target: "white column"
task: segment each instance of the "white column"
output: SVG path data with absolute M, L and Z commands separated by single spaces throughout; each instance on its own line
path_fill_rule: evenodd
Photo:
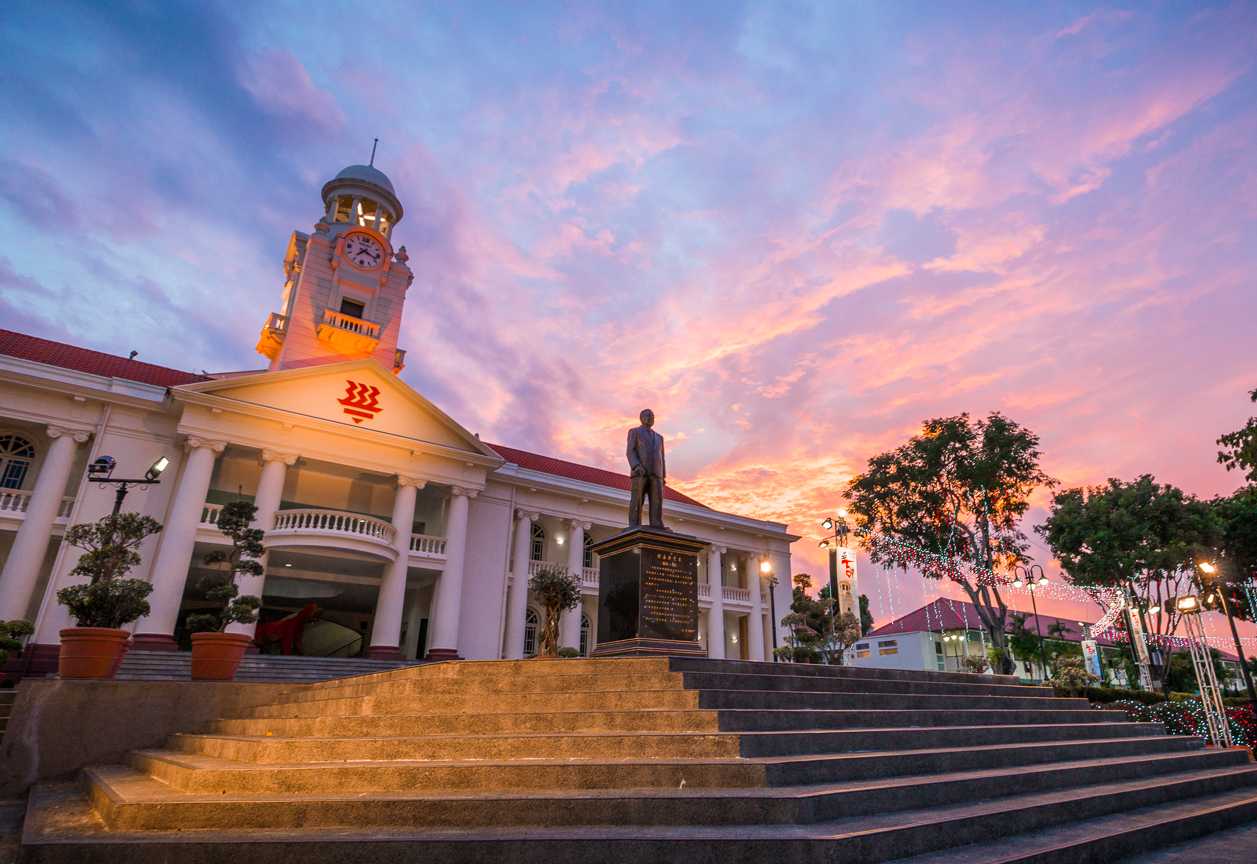
M 267 449 L 261 452 L 263 465 L 253 503 L 257 509 L 251 527 L 265 532 L 273 528 L 275 515 L 281 503 L 287 468 L 295 464 L 298 457 L 295 453 L 284 453 Z M 263 594 L 268 554 L 264 552 L 259 561 L 263 568 L 263 574 L 258 577 L 242 575 L 236 579 L 240 595 L 253 595 L 261 598 Z M 243 634 L 253 637 L 257 621 L 248 624 L 234 623 L 228 625 L 227 632 Z
M 175 649 L 173 635 L 194 549 L 197 529 L 205 502 L 216 458 L 225 448 L 225 442 L 190 437 L 187 442 L 188 451 L 178 485 L 164 523 L 157 555 L 152 571 L 153 592 L 149 596 L 150 614 L 138 622 L 134 642 L 146 649 Z
M 771 604 L 769 610 L 770 616 L 776 620 L 770 620 L 770 625 L 776 634 L 777 646 L 785 645 L 785 629 L 781 624 L 781 619 L 790 613 L 790 606 L 793 601 L 793 591 L 790 554 L 778 552 L 773 554 L 769 557 L 773 567 L 773 576 L 778 580 L 778 584 L 771 589 L 775 605 L 775 616 Z
M 405 609 L 405 592 L 409 561 L 410 541 L 412 534 L 417 491 L 425 485 L 423 480 L 399 475 L 391 522 L 394 530 L 393 547 L 398 557 L 388 564 L 378 593 L 368 654 L 372 657 L 386 659 L 399 659 L 402 617 Z
M 512 577 L 508 593 L 504 651 L 504 659 L 519 659 L 523 658 L 525 621 L 527 604 L 532 523 L 539 517 L 539 513 L 517 510 L 515 528 L 511 570 Z
M 590 527 L 590 523 L 570 519 L 568 537 L 568 572 L 580 580 L 583 572 L 584 531 Z M 568 647 L 580 648 L 580 629 L 583 606 L 583 601 L 574 608 L 563 611 L 560 618 L 559 637 L 559 648 Z
M 725 659 L 725 639 L 721 558 L 723 548 L 713 545 L 708 548 L 707 567 L 711 605 L 708 612 L 707 642 L 708 656 L 714 659 Z
M 53 525 L 61 505 L 78 446 L 89 438 L 89 433 L 72 431 L 50 426 L 46 429 L 51 445 L 39 472 L 22 521 L 0 575 L 0 620 L 25 619 L 47 550 Z
M 478 492 L 458 487 L 452 487 L 447 516 L 446 537 L 446 564 L 440 577 L 434 602 L 435 610 L 432 625 L 431 647 L 428 652 L 429 659 L 445 660 L 458 658 L 458 640 L 461 609 L 463 573 L 465 557 L 469 502 Z
M 748 622 L 748 660 L 764 661 L 764 638 L 763 607 L 761 593 L 761 579 L 759 571 L 759 560 L 756 556 L 748 555 L 746 580 L 750 591 L 751 610 Z

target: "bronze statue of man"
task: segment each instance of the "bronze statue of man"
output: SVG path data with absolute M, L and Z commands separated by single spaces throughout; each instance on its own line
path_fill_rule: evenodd
M 649 526 L 655 528 L 664 528 L 662 513 L 664 484 L 666 477 L 664 443 L 663 437 L 652 429 L 655 417 L 650 409 L 645 409 L 639 414 L 641 425 L 628 431 L 627 446 L 627 457 L 631 472 L 631 498 L 629 510 L 629 527 L 640 527 L 643 494 L 649 498 Z

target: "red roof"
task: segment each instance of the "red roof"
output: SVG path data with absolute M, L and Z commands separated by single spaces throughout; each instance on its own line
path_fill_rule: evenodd
M 584 482 L 627 491 L 632 487 L 629 475 L 583 465 L 496 444 L 487 444 L 509 462 L 515 463 L 519 467 Z M 669 500 L 705 508 L 706 506 L 670 487 L 665 486 L 664 497 Z
M 166 387 L 207 380 L 206 376 L 168 368 L 136 360 L 52 341 L 12 331 L 0 329 L 0 354 L 86 373 Z
M 940 598 L 867 634 L 864 638 L 882 637 L 900 633 L 921 632 L 944 629 L 983 629 L 984 626 L 975 606 L 971 602 Z M 1056 638 L 1066 641 L 1079 642 L 1083 639 L 1078 620 L 1045 615 L 1039 615 L 1038 622 L 1044 638 Z M 1013 615 L 1025 615 L 1025 627 L 1031 634 L 1036 633 L 1036 621 L 1034 615 L 1009 608 L 1004 630 L 1011 632 L 1014 626 Z M 1123 645 L 1108 635 L 1095 635 L 1095 641 L 1099 644 L 1109 646 Z M 1237 659 L 1235 653 L 1217 648 L 1224 659 L 1233 661 Z M 1175 636 L 1173 643 L 1176 652 L 1181 646 Z M 1059 637 L 1053 627 L 1058 624 L 1061 628 Z
M 86 373 L 167 387 L 208 380 L 209 376 L 186 372 L 6 330 L 0 329 L 0 354 Z M 524 468 L 594 484 L 628 491 L 631 479 L 625 475 L 500 445 L 489 445 L 506 459 Z M 665 497 L 670 500 L 701 507 L 706 506 L 671 488 L 665 487 Z

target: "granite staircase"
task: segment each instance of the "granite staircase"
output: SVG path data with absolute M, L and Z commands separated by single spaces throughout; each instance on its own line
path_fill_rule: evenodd
M 23 838 L 27 862 L 444 862 L 688 862 L 886 862 L 909 858 L 918 864 L 1106 861 L 1257 817 L 1257 769 L 1244 749 L 1207 749 L 1198 738 L 1167 735 L 1159 724 L 1126 722 L 1125 716 L 1006 677 L 670 658 L 644 659 L 442 663 L 290 688 L 283 699 L 171 738 L 163 749 L 134 752 L 128 764 L 90 767 L 78 785 L 42 786 L 32 792 Z

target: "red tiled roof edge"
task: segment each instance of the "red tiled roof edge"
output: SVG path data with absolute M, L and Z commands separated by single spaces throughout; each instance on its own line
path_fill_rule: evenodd
M 207 376 L 196 374 L 44 339 L 13 331 L 0 329 L 0 354 L 80 372 L 165 387 L 208 380 Z
M 489 447 L 497 452 L 507 460 L 523 468 L 602 486 L 628 491 L 631 487 L 631 481 L 628 475 L 571 462 L 502 445 L 485 442 Z M 704 508 L 711 509 L 705 505 L 687 496 L 673 488 L 665 486 L 664 494 L 666 499 Z

